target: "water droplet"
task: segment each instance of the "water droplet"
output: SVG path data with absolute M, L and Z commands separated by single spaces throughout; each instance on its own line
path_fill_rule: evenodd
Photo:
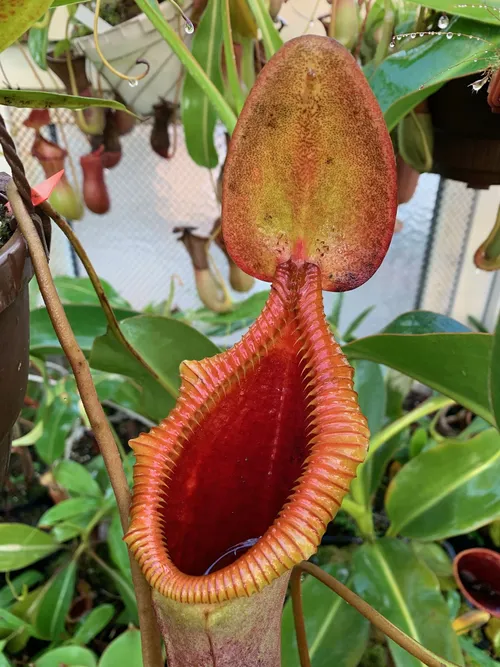
M 188 19 L 187 18 L 184 28 L 184 30 L 186 34 L 193 34 L 194 32 L 194 26 L 192 22 Z
M 449 18 L 445 15 L 444 14 L 439 17 L 438 22 L 438 27 L 442 30 L 446 29 L 448 27 L 449 23 Z
M 416 33 L 411 33 L 411 36 L 410 34 L 411 39 L 415 39 L 416 37 Z
M 396 39 L 399 41 L 402 39 L 401 35 L 398 35 Z
M 420 85 L 419 88 L 419 90 L 423 90 L 424 89 L 424 85 Z
M 128 83 L 130 87 L 134 88 L 138 86 L 138 80 L 132 80 L 128 82 Z
M 395 42 L 393 41 L 391 41 L 389 45 L 390 50 L 391 49 L 394 49 L 395 47 Z
M 446 35 L 447 39 L 451 39 L 453 36 L 453 34 L 449 32 Z
M 420 32 L 419 35 L 421 37 L 425 36 L 424 35 L 424 32 Z
M 457 33 L 457 36 L 460 37 L 463 35 L 461 33 Z
M 475 92 L 478 92 L 489 80 L 489 74 L 487 74 L 482 78 L 478 80 L 477 80 L 471 84 L 470 85 Z
M 474 58 L 474 63 L 477 63 L 478 61 L 477 57 L 475 60 Z

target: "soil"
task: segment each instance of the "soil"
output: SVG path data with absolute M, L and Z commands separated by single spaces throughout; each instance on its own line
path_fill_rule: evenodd
M 101 4 L 100 17 L 112 25 L 115 26 L 124 22 L 142 13 L 134 0 L 104 0 Z

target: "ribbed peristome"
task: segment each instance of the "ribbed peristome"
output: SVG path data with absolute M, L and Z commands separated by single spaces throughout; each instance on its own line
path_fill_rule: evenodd
M 179 602 L 212 603 L 248 596 L 261 589 L 316 551 L 327 526 L 338 510 L 367 448 L 369 434 L 365 418 L 361 413 L 353 387 L 353 371 L 331 333 L 323 311 L 320 273 L 315 265 L 290 261 L 278 267 L 269 298 L 262 313 L 239 343 L 225 352 L 198 362 L 184 362 L 181 368 L 182 385 L 176 407 L 159 425 L 131 442 L 136 458 L 130 528 L 126 540 L 151 586 L 162 595 Z M 223 410 L 230 392 L 244 392 L 245 383 L 258 366 L 280 343 L 284 335 L 292 342 L 291 363 L 297 364 L 300 372 L 306 423 L 304 427 L 306 452 L 296 479 L 291 484 L 280 510 L 262 532 L 260 539 L 243 555 L 227 566 L 208 574 L 186 574 L 177 567 L 169 552 L 169 540 L 178 538 L 168 534 L 168 522 L 164 519 L 174 478 L 198 431 L 214 411 Z M 206 470 L 206 476 L 213 475 L 213 491 L 217 493 L 217 470 Z M 279 443 L 280 425 L 276 424 L 276 443 Z M 248 491 L 258 500 L 259 488 Z M 197 519 L 202 525 L 204 517 L 202 513 Z

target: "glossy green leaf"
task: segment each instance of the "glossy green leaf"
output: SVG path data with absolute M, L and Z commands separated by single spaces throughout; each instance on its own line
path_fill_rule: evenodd
M 315 578 L 309 575 L 302 584 L 302 598 L 309 652 L 312 667 L 357 667 L 367 644 L 371 625 L 357 611 Z M 291 599 L 289 598 L 284 608 L 282 620 L 281 647 L 282 667 L 300 667 L 294 624 Z M 348 573 L 344 566 L 327 565 L 323 569 L 344 582 Z
M 99 667 L 117 667 L 117 665 L 127 665 L 127 667 L 142 667 L 141 639 L 139 630 L 134 629 L 130 629 L 120 635 L 107 647 L 103 653 L 99 663 Z
M 109 624 L 115 613 L 115 608 L 110 604 L 101 604 L 90 611 L 85 617 L 77 629 L 71 640 L 72 643 L 83 645 L 88 644 L 95 637 Z
M 126 112 L 134 116 L 124 105 L 113 99 L 90 97 L 83 97 L 44 91 L 30 90 L 0 89 L 0 104 L 7 106 L 22 108 L 36 108 L 40 109 L 59 108 L 64 108 L 76 110 L 92 107 L 96 107 L 109 108 Z
M 66 276 L 55 276 L 54 281 L 61 301 L 65 304 L 80 304 L 99 306 L 99 301 L 91 282 L 88 277 L 81 277 L 77 278 Z M 105 294 L 113 308 L 133 310 L 130 305 L 124 298 L 122 298 L 118 293 L 109 283 L 101 278 L 100 280 Z
M 421 334 L 444 333 L 465 333 L 471 331 L 466 326 L 450 317 L 429 311 L 419 310 L 403 313 L 397 317 L 383 329 L 382 333 L 393 334 Z
M 66 460 L 58 463 L 53 470 L 54 477 L 59 486 L 67 490 L 70 494 L 80 496 L 89 496 L 95 498 L 102 498 L 102 493 L 97 482 L 83 465 L 70 460 Z
M 16 41 L 20 37 L 36 22 L 46 13 L 50 6 L 52 0 L 0 0 L 0 19 L 1 23 L 0 38 L 0 52 L 1 52 Z
M 143 408 L 141 412 L 158 421 L 164 418 L 173 406 L 180 386 L 179 365 L 185 359 L 198 360 L 216 354 L 219 350 L 210 340 L 185 323 L 169 318 L 150 315 L 142 315 L 122 321 L 121 326 L 123 334 L 133 347 L 159 376 L 161 383 L 154 379 L 144 367 L 116 341 L 113 335 L 109 333 L 96 339 L 91 355 L 90 362 L 92 367 L 109 372 L 122 374 L 134 379 L 143 391 Z
M 56 7 L 69 5 L 76 4 L 80 4 L 85 2 L 88 0 L 53 0 L 52 5 L 50 5 L 54 8 Z
M 488 334 L 474 333 L 428 333 L 407 334 L 393 333 L 383 333 L 359 339 L 345 346 L 344 350 L 350 359 L 368 359 L 391 367 L 425 384 L 462 404 L 491 423 L 495 421 L 490 410 L 488 388 L 488 374 L 492 343 L 492 336 Z
M 385 386 L 381 368 L 378 364 L 363 360 L 359 360 L 354 363 L 355 372 L 354 377 L 354 387 L 358 395 L 359 404 L 362 412 L 367 419 L 369 428 L 372 435 L 378 432 L 382 427 L 385 415 L 386 399 Z M 368 506 L 371 494 L 374 457 L 370 458 L 358 468 L 357 477 L 351 482 L 351 492 L 355 500 L 364 506 Z
M 45 463 L 50 464 L 63 456 L 65 449 L 66 441 L 73 429 L 79 413 L 77 404 L 76 404 L 66 396 L 56 396 L 47 408 L 44 414 L 44 427 L 40 437 L 36 440 L 35 447 L 38 454 Z
M 500 16 L 498 11 L 499 7 L 497 0 L 489 0 L 483 4 L 479 2 L 467 2 L 464 0 L 459 3 L 454 0 L 425 0 L 422 2 L 419 0 L 418 4 L 425 7 L 451 15 L 460 16 L 492 24 L 498 26 Z M 490 12 L 486 7 L 490 7 L 494 9 Z
M 498 661 L 493 659 L 487 652 L 474 645 L 474 641 L 469 637 L 463 636 L 459 638 L 460 646 L 466 654 L 468 659 L 468 665 L 482 667 L 498 667 Z
M 47 639 L 58 641 L 61 639 L 65 629 L 65 621 L 74 595 L 76 576 L 76 562 L 72 559 L 54 575 L 48 583 L 47 588 L 38 605 L 35 621 L 35 627 L 40 634 Z
M 0 667 L 11 667 L 11 663 L 7 658 L 3 652 L 0 652 Z
M 101 372 L 97 371 L 93 371 L 92 376 L 99 398 L 101 402 L 109 402 L 123 408 L 141 413 L 141 389 L 134 381 L 120 375 Z
M 453 571 L 451 559 L 443 547 L 436 543 L 420 542 L 415 540 L 411 542 L 411 546 L 418 557 L 425 562 L 430 569 L 435 573 L 437 577 L 448 577 L 453 575 Z
M 50 24 L 50 20 L 52 16 L 52 12 L 49 11 L 49 16 L 41 22 L 46 24 L 41 27 L 32 27 L 29 32 L 28 37 L 28 48 L 31 56 L 35 63 L 43 70 L 47 70 L 48 35 Z
M 491 408 L 498 428 L 500 429 L 500 317 L 499 317 L 494 334 L 490 368 L 489 371 L 489 385 Z
M 6 572 L 21 569 L 49 555 L 58 549 L 59 545 L 53 537 L 48 534 L 30 526 L 18 523 L 4 523 L 0 525 L 0 572 Z
M 23 628 L 27 629 L 30 634 L 34 630 L 31 625 L 21 618 L 14 614 L 4 609 L 0 609 L 0 631 L 17 631 Z
M 47 651 L 34 662 L 34 667 L 61 667 L 62 664 L 65 667 L 97 667 L 97 660 L 95 654 L 87 648 L 76 646 L 64 646 Z M 125 661 L 123 664 L 127 664 Z
M 383 538 L 372 544 L 364 544 L 355 552 L 353 561 L 354 569 L 353 581 L 356 592 L 390 621 L 406 633 L 437 654 L 458 664 L 463 664 L 462 656 L 455 633 L 452 629 L 447 606 L 440 592 L 436 576 L 413 552 L 410 546 L 398 540 Z M 423 664 L 389 639 L 389 645 L 396 667 L 423 667 Z
M 219 160 L 213 137 L 217 118 L 217 114 L 205 92 L 201 89 L 192 76 L 187 73 L 184 83 L 181 102 L 183 127 L 187 149 L 192 159 L 200 166 L 212 168 L 217 166 Z M 208 77 L 219 91 L 223 91 L 223 86 L 221 70 L 221 52 L 223 39 L 220 1 L 216 0 L 209 0 L 195 32 L 192 44 L 192 53 Z
M 414 107 L 444 82 L 451 79 L 484 70 L 495 56 L 495 51 L 500 45 L 500 32 L 497 25 L 490 25 L 462 18 L 451 20 L 449 27 L 442 35 L 419 38 L 395 43 L 397 52 L 385 59 L 381 65 L 375 69 L 370 65 L 365 68 L 365 73 L 384 113 L 388 129 L 392 130 L 403 117 Z M 451 39 L 446 38 L 447 32 L 461 33 L 461 37 L 456 36 Z M 490 45 L 475 39 L 468 39 L 468 34 L 489 41 Z M 484 53 L 488 48 L 489 54 Z
M 38 527 L 50 527 L 59 522 L 79 516 L 88 512 L 95 512 L 99 509 L 100 503 L 99 499 L 90 497 L 80 497 L 64 500 L 47 510 L 41 517 L 38 522 Z
M 255 17 L 258 26 L 261 32 L 262 38 L 267 59 L 269 60 L 283 45 L 283 41 L 279 33 L 274 25 L 269 12 L 267 4 L 262 0 L 248 0 L 248 3 Z
M 65 311 L 72 329 L 80 346 L 85 354 L 91 351 L 95 338 L 104 334 L 107 328 L 107 322 L 101 307 L 86 305 L 66 305 Z M 51 354 L 61 354 L 61 348 L 48 314 L 44 307 L 31 311 L 30 320 L 30 347 L 31 353 L 37 356 L 43 356 Z M 133 315 L 133 311 L 119 309 L 114 312 L 119 320 Z
M 130 563 L 127 546 L 123 540 L 123 530 L 121 526 L 120 518 L 118 512 L 115 512 L 108 529 L 107 538 L 107 542 L 111 558 L 113 562 L 118 568 L 127 578 L 131 577 Z
M 30 588 L 43 579 L 43 575 L 39 572 L 35 570 L 27 570 L 10 580 L 10 585 L 7 584 L 0 589 L 0 608 L 4 608 L 14 601 L 16 596 L 20 596 L 26 588 Z
M 63 543 L 83 534 L 88 525 L 95 515 L 94 511 L 90 512 L 86 512 L 81 514 L 57 523 L 52 528 L 51 533 L 59 543 Z M 80 496 L 79 500 L 84 500 Z
M 419 426 L 413 433 L 410 439 L 409 448 L 409 452 L 410 458 L 414 458 L 420 454 L 428 444 L 429 440 L 427 429 Z
M 500 435 L 495 429 L 490 429 L 467 441 L 447 441 L 413 459 L 403 467 L 390 484 L 386 499 L 386 509 L 391 521 L 390 534 L 398 534 L 424 540 L 437 540 L 468 532 L 488 523 L 500 515 L 500 510 Z

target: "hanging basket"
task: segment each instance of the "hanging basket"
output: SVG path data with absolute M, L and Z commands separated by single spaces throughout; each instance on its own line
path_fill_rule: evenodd
M 141 14 L 104 32 L 99 34 L 99 46 L 106 59 L 120 72 L 126 74 L 136 74 L 142 71 L 145 66 L 135 64 L 138 59 L 146 60 L 150 67 L 148 75 L 134 85 L 116 76 L 103 64 L 95 47 L 93 34 L 73 40 L 74 48 L 84 54 L 131 110 L 140 115 L 148 115 L 152 113 L 153 105 L 161 98 L 173 101 L 175 94 L 177 81 L 181 73 L 181 65 L 177 57 L 144 14 Z M 159 5 L 161 12 L 173 28 L 187 41 L 191 38 L 185 34 L 183 19 L 170 2 L 166 1 Z M 192 3 L 189 3 L 182 9 L 189 14 Z
M 487 102 L 487 85 L 477 92 L 472 91 L 470 84 L 478 78 L 477 74 L 470 77 L 461 78 L 450 81 L 428 99 L 434 130 L 433 172 L 447 178 L 467 183 L 471 188 L 486 189 L 491 185 L 500 184 L 500 114 L 493 114 Z

